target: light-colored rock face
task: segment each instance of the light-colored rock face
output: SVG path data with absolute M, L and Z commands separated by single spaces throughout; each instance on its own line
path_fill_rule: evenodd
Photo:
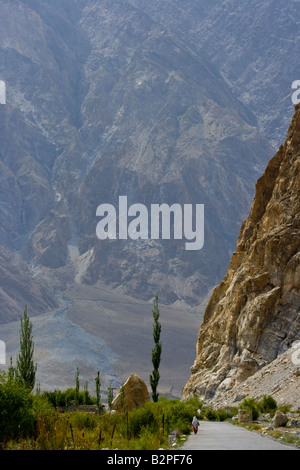
M 195 394 L 211 400 L 218 392 L 230 390 L 244 381 L 291 346 L 293 342 L 300 338 L 300 197 L 300 105 L 297 105 L 294 116 L 290 125 L 286 141 L 275 156 L 269 163 L 264 174 L 257 182 L 255 196 L 249 217 L 242 225 L 236 251 L 233 255 L 226 275 L 220 285 L 216 287 L 208 304 L 198 338 L 196 359 L 192 368 L 192 375 L 183 392 L 183 399 Z
M 117 395 L 112 404 L 112 409 L 118 411 L 124 410 L 128 411 L 139 408 L 149 401 L 150 401 L 149 393 L 146 386 L 144 382 L 140 377 L 135 374 L 132 374 L 124 385 L 123 400 L 121 390 Z

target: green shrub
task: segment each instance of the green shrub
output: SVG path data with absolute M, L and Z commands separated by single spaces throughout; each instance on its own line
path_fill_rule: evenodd
M 227 411 L 223 409 L 220 409 L 216 410 L 216 411 L 218 419 L 218 421 L 224 421 L 229 418 L 229 416 L 227 412 L 225 412 Z
M 290 411 L 292 407 L 292 405 L 290 404 L 283 404 L 279 406 L 278 407 L 278 408 L 281 412 L 285 414 L 289 412 L 290 412 Z
M 209 407 L 205 410 L 205 416 L 207 420 L 212 421 L 218 421 L 219 419 L 218 414 L 213 408 Z
M 135 446 L 135 450 L 157 450 L 160 444 L 160 440 L 158 432 L 154 433 L 149 430 L 149 428 L 142 428 L 139 437 L 138 441 L 136 441 Z
M 152 432 L 157 432 L 159 425 L 158 421 L 150 407 L 146 405 L 144 408 L 141 408 L 131 412 L 129 415 L 129 428 L 131 436 L 135 437 L 139 436 L 142 430 L 148 430 Z
M 240 407 L 242 409 L 244 409 L 252 411 L 252 417 L 254 421 L 257 420 L 257 419 L 259 415 L 259 410 L 258 405 L 253 397 L 249 397 L 244 399 Z
M 189 433 L 191 429 L 191 423 L 194 415 L 199 415 L 198 411 L 203 406 L 198 398 L 193 398 L 187 401 L 183 402 L 179 400 L 174 399 L 170 400 L 164 398 L 160 398 L 159 403 L 161 407 L 160 415 L 164 414 L 166 427 L 168 432 L 173 431 L 171 430 L 176 429 L 181 433 Z
M 273 397 L 264 395 L 264 396 L 261 401 L 258 402 L 258 406 L 259 410 L 263 413 L 269 413 L 273 414 L 276 411 L 277 407 L 277 403 Z
M 96 428 L 98 424 L 97 416 L 93 414 L 82 412 L 73 411 L 71 414 L 70 422 L 74 427 L 80 430 L 92 430 Z
M 33 435 L 35 429 L 36 417 L 33 411 L 33 398 L 28 388 L 21 382 L 15 379 L 8 379 L 3 374 L 0 378 L 0 447 L 4 446 L 6 442 L 12 439 L 17 439 Z
M 49 392 L 49 391 L 44 392 L 42 396 L 46 397 L 53 407 L 58 407 L 56 406 L 62 407 L 66 406 L 66 407 L 70 406 L 73 402 L 75 403 L 76 392 L 76 388 L 69 388 L 64 391 L 57 390 Z M 78 392 L 78 405 L 84 405 L 82 404 L 89 405 L 96 404 L 96 399 L 90 395 L 86 390 Z

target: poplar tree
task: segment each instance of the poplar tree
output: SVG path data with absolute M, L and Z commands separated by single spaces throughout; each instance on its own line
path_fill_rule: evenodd
M 37 366 L 33 361 L 34 345 L 32 335 L 32 324 L 28 316 L 27 311 L 27 306 L 25 306 L 24 314 L 23 319 L 21 317 L 20 342 L 20 348 L 19 353 L 17 357 L 17 363 L 15 373 L 16 377 L 26 384 L 31 391 L 34 387 L 35 383 Z
M 75 386 L 75 394 L 74 398 L 75 406 L 77 407 L 79 404 L 79 391 L 80 387 L 79 378 L 79 370 L 78 365 L 76 369 Z
M 101 385 L 100 376 L 100 371 L 97 372 L 97 377 L 95 378 L 96 386 L 96 402 L 98 409 L 98 411 L 100 411 L 101 393 L 100 389 Z
M 120 405 L 121 409 L 123 409 L 125 402 L 125 388 L 123 383 L 120 389 L 120 393 L 119 391 L 120 395 L 119 394 Z
M 153 337 L 155 345 L 152 351 L 152 358 L 153 370 L 150 376 L 150 383 L 152 391 L 152 398 L 154 402 L 158 401 L 157 387 L 160 379 L 159 368 L 161 358 L 162 346 L 160 341 L 161 327 L 159 320 L 158 297 L 156 294 L 154 302 L 154 307 L 152 311 L 154 320 L 153 331 Z
M 112 404 L 113 400 L 113 388 L 110 386 L 108 389 L 107 401 L 108 403 L 109 410 L 111 411 Z

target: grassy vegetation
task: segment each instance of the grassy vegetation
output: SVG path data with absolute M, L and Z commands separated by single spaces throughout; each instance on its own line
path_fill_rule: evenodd
M 275 400 L 270 396 L 265 396 L 260 400 L 256 400 L 252 397 L 245 398 L 240 406 L 241 409 L 246 409 L 251 410 L 254 422 L 250 423 L 240 423 L 236 420 L 236 424 L 247 428 L 248 430 L 260 432 L 261 434 L 268 435 L 273 438 L 287 444 L 291 444 L 300 448 L 300 438 L 298 435 L 300 432 L 300 428 L 280 427 L 274 427 L 272 420 L 277 410 L 279 410 L 283 413 L 289 413 L 292 407 L 290 404 L 285 404 L 278 406 Z M 293 412 L 294 416 L 300 421 L 300 410 L 297 412 Z
M 133 411 L 113 414 L 106 412 L 98 414 L 79 411 L 63 412 L 58 407 L 70 404 L 74 397 L 74 390 L 70 389 L 64 392 L 55 392 L 39 394 L 34 394 L 15 378 L 9 378 L 3 374 L 0 378 L 0 439 L 1 447 L 5 449 L 46 450 L 80 450 L 117 449 L 155 450 L 159 448 L 168 448 L 169 444 L 168 436 L 176 428 L 178 438 L 190 433 L 192 418 L 203 404 L 196 398 L 184 403 L 178 400 L 169 400 L 161 397 L 157 403 L 149 402 L 142 408 Z M 81 396 L 79 401 L 87 403 L 87 394 Z M 90 397 L 88 401 L 94 404 L 95 400 Z
M 131 450 L 156 450 L 160 448 L 169 449 L 169 435 L 176 429 L 177 445 L 182 444 L 184 439 L 190 434 L 192 418 L 196 415 L 200 419 L 221 421 L 232 417 L 237 410 L 215 410 L 201 402 L 197 397 L 184 402 L 175 399 L 171 400 L 161 396 L 157 402 L 149 402 L 143 407 L 133 411 L 112 414 L 104 411 L 100 408 L 101 413 L 95 414 L 76 410 L 69 413 L 67 406 L 74 404 L 75 389 L 69 389 L 63 392 L 59 391 L 39 393 L 34 394 L 15 378 L 8 377 L 3 374 L 0 378 L 0 446 L 5 449 L 44 450 L 91 450 L 108 449 Z M 80 392 L 78 404 L 95 404 L 95 399 L 86 393 Z M 63 413 L 61 407 L 66 407 Z
M 111 413 L 101 410 L 97 414 L 75 410 L 71 412 L 66 407 L 63 413 L 60 407 L 71 405 L 74 400 L 75 389 L 69 389 L 63 392 L 57 391 L 53 392 L 33 393 L 15 378 L 2 374 L 0 378 L 0 448 L 12 450 L 95 450 L 108 449 L 131 450 L 149 450 L 166 449 L 170 447 L 169 436 L 175 429 L 177 438 L 173 445 L 181 446 L 183 442 L 191 432 L 191 422 L 194 415 L 200 420 L 220 421 L 231 420 L 238 412 L 238 408 L 215 409 L 196 398 L 183 402 L 179 400 L 171 400 L 161 396 L 157 402 L 149 402 L 143 407 L 129 412 Z M 249 398 L 244 400 L 241 407 L 254 410 L 258 416 L 265 412 L 273 416 L 278 406 L 271 397 L 265 397 L 259 401 Z M 288 430 L 268 431 L 271 436 L 293 444 L 300 445 L 300 438 Z M 85 392 L 79 393 L 79 404 L 95 404 L 96 400 Z M 262 424 L 257 422 L 247 425 L 248 429 L 265 432 Z

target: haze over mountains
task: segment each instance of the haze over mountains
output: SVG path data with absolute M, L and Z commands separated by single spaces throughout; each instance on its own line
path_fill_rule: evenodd
M 0 0 L 0 79 L 6 82 L 8 104 L 0 106 L 0 245 L 0 322 L 8 324 L 19 319 L 25 304 L 33 316 L 57 309 L 65 310 L 67 298 L 75 308 L 69 310 L 70 318 L 88 327 L 86 302 L 82 307 L 82 315 L 78 314 L 77 290 L 85 301 L 98 301 L 97 288 L 137 301 L 143 313 L 157 292 L 161 303 L 181 310 L 184 324 L 186 309 L 193 308 L 201 313 L 212 288 L 224 277 L 243 220 L 248 216 L 253 197 L 255 184 L 278 145 L 282 142 L 292 113 L 291 85 L 300 75 L 299 65 L 295 59 L 299 50 L 299 3 L 277 1 L 243 3 L 232 1 L 137 1 L 41 0 L 11 1 Z M 127 195 L 129 204 L 205 204 L 205 241 L 203 250 L 192 252 L 184 250 L 184 240 L 98 240 L 96 236 L 96 209 L 99 204 L 110 203 L 117 207 L 119 195 Z M 182 367 L 190 365 L 194 352 L 192 348 L 183 359 Z M 188 329 L 182 337 L 183 346 L 191 342 Z M 96 316 L 97 308 L 95 303 L 89 311 Z M 199 318 L 193 317 L 194 324 L 199 324 Z M 112 340 L 107 330 L 105 340 Z M 183 327 L 178 319 L 178 332 Z

